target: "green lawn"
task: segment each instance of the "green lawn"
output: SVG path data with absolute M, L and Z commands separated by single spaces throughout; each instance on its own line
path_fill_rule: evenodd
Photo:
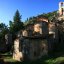
M 17 61 L 12 59 L 12 57 L 5 57 L 4 60 L 4 62 L 9 62 L 15 64 L 13 63 L 17 64 L 15 63 L 20 64 L 18 63 L 23 64 L 57 64 L 64 61 L 64 57 L 51 58 L 42 58 L 38 60 L 34 61 L 30 61 L 29 63 L 29 61 L 17 62 Z
M 42 58 L 35 61 L 29 61 L 17 62 L 17 61 L 12 59 L 12 56 L 8 55 L 5 54 L 1 59 L 3 59 L 3 60 L 6 64 L 8 62 L 10 64 L 57 64 L 62 62 L 64 62 L 64 57 L 59 57 L 55 58 L 51 57 L 53 58 L 47 57 L 42 57 Z M 64 63 L 63 63 L 63 64 L 64 64 Z

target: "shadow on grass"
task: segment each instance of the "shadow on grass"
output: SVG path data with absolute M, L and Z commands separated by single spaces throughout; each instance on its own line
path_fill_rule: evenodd
M 28 61 L 18 62 L 5 62 L 5 64 L 46 64 L 48 63 L 44 62 L 50 58 L 46 56 L 45 58 L 45 56 L 40 59 L 38 59 L 34 61 L 26 60 Z
M 2 59 L 0 59 L 0 64 L 61 64 L 63 63 L 64 64 L 64 61 L 59 62 L 61 63 L 55 63 L 57 62 L 54 63 L 54 60 L 56 60 L 57 56 L 43 56 L 43 57 L 34 61 L 27 60 L 26 62 L 26 60 L 22 62 L 14 61 L 14 63 L 11 59 L 11 61 L 5 61 Z M 6 56 L 6 55 L 5 54 L 5 56 Z M 7 57 L 8 57 L 8 56 L 7 55 Z M 59 60 L 59 59 L 58 58 L 58 60 Z

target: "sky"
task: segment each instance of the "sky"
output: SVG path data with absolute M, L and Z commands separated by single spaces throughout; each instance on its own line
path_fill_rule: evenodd
M 6 24 L 7 25 L 9 25 L 9 22 L 10 20 L 13 21 L 13 17 L 17 9 L 19 10 L 20 14 L 21 16 L 22 14 L 22 20 L 23 22 L 28 18 L 30 17 L 39 15 L 39 14 L 51 12 L 57 10 L 58 10 L 59 6 L 58 7 L 59 2 L 63 2 L 64 0 L 0 0 L 0 23 L 2 23 L 2 22 Z

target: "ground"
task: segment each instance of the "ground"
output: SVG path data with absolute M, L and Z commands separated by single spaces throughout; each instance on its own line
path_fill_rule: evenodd
M 42 58 L 35 61 L 27 61 L 19 62 L 15 60 L 12 59 L 12 56 L 7 53 L 5 54 L 1 54 L 0 60 L 0 64 L 64 64 L 64 57 L 60 57 L 62 56 L 58 57 L 54 58 L 55 57 L 51 57 L 45 56 L 47 57 L 42 57 Z

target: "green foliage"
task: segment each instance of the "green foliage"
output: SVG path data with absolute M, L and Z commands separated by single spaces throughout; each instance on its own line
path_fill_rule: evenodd
M 27 19 L 24 23 L 25 25 L 30 24 L 34 24 L 35 22 L 36 20 L 37 22 L 37 18 L 43 17 L 44 18 L 48 18 L 50 21 L 52 19 L 54 15 L 57 16 L 57 11 L 52 11 L 54 12 L 44 13 L 39 15 L 35 17 L 34 16 L 29 18 L 27 18 Z
M 23 29 L 24 27 L 23 22 L 21 22 L 21 17 L 19 11 L 17 10 L 13 18 L 13 22 L 11 21 L 9 21 L 10 28 L 9 26 L 9 28 L 11 33 L 14 34 Z
M 7 33 L 8 32 L 8 28 L 5 24 L 1 23 L 0 26 L 0 34 L 4 34 L 3 35 Z
M 24 25 L 30 24 L 34 24 L 37 20 L 37 17 L 33 17 L 35 16 L 28 18 L 27 19 L 24 23 Z
M 32 61 L 23 61 L 19 62 L 13 59 L 11 55 L 7 54 L 3 54 L 4 57 L 3 58 L 4 62 L 7 62 L 11 64 L 60 64 L 60 63 L 64 64 L 64 57 L 60 56 L 61 57 L 53 57 L 43 56 L 42 58 Z M 2 54 L 1 53 L 1 55 L 2 55 Z
M 1 43 L 5 41 L 5 34 L 9 33 L 8 32 L 8 28 L 5 24 L 1 23 L 0 26 L 0 41 Z
M 16 23 L 17 22 L 21 22 L 21 17 L 19 11 L 17 10 L 13 18 L 14 22 Z

